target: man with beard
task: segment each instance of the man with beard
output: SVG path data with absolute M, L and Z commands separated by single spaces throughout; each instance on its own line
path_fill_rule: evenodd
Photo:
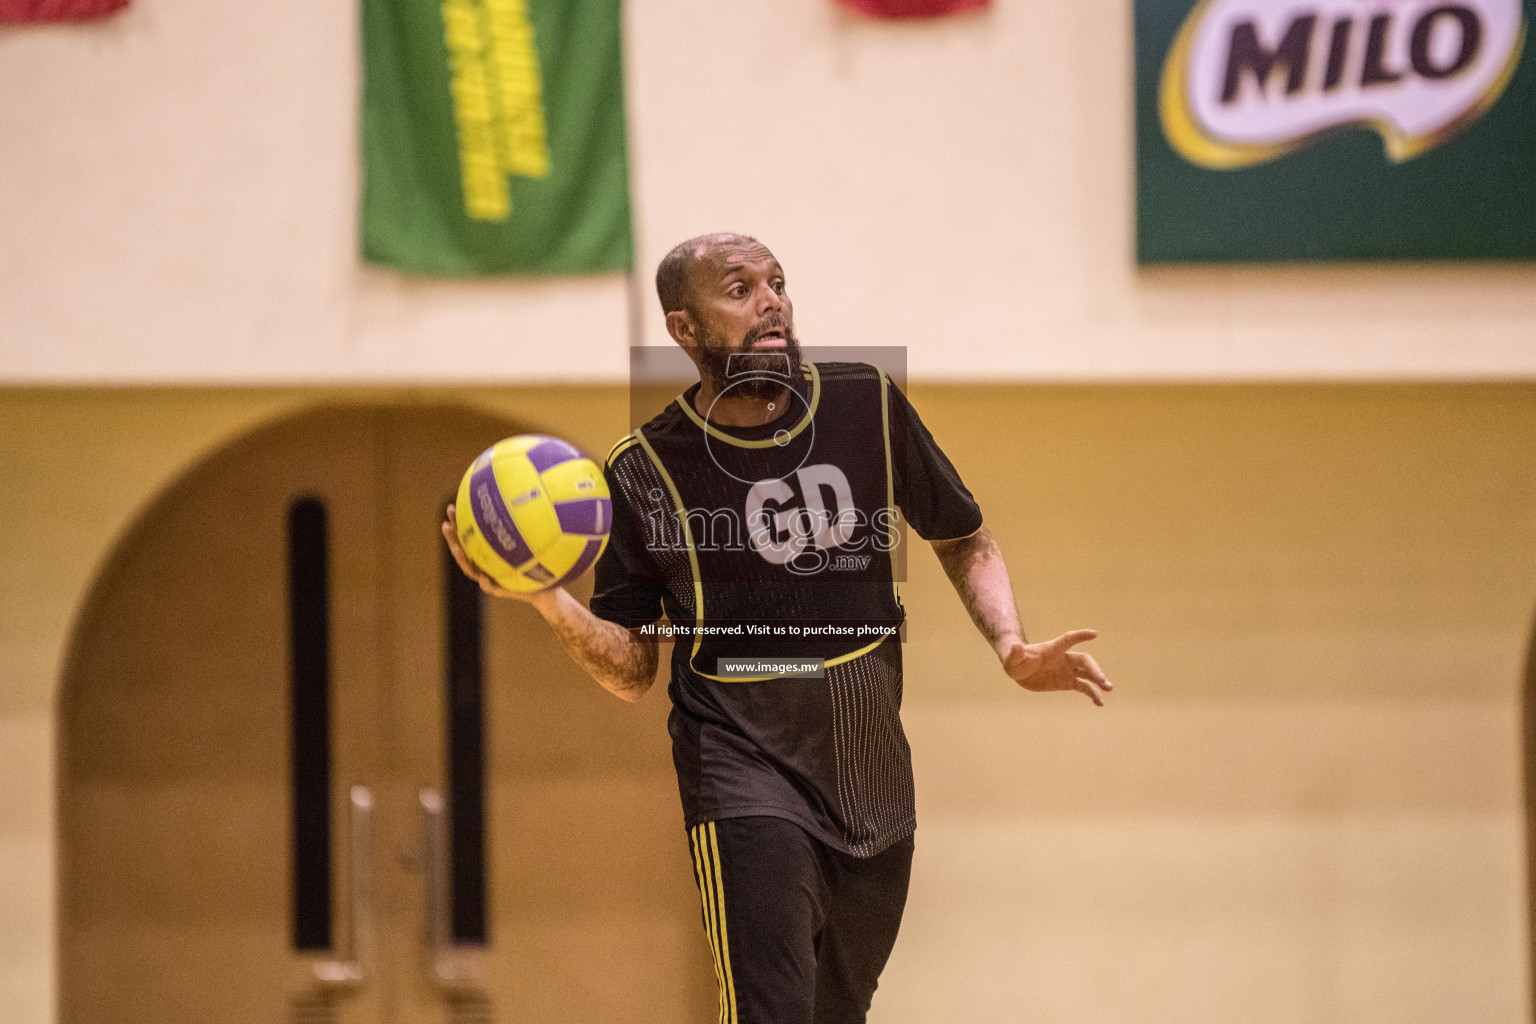
M 688 837 L 719 986 L 721 1024 L 851 1024 L 864 1021 L 879 977 L 893 946 L 906 899 L 915 826 L 910 752 L 900 723 L 902 610 L 896 594 L 898 515 L 931 546 L 1006 674 L 1027 690 L 1079 690 L 1099 705 L 1111 686 L 1090 656 L 1070 649 L 1096 635 L 1087 629 L 1031 645 L 1020 627 L 1007 569 L 969 491 L 905 398 L 880 369 L 865 364 L 802 362 L 783 270 L 768 249 L 750 237 L 723 233 L 692 239 L 673 249 L 658 266 L 657 288 L 669 333 L 699 369 L 699 381 L 610 452 L 606 473 L 613 500 L 612 539 L 598 562 L 590 611 L 561 589 L 528 596 L 505 593 L 469 562 L 456 542 L 451 506 L 443 531 L 461 566 L 489 593 L 528 599 L 554 628 L 570 655 L 604 687 L 625 700 L 638 701 L 654 682 L 659 655 L 654 625 L 665 615 L 681 632 L 672 652 L 669 729 Z

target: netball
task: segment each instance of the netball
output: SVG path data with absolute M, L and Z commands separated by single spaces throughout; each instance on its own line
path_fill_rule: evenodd
M 476 458 L 462 478 L 456 500 L 458 537 L 470 559 L 507 589 L 528 594 L 572 582 L 590 568 L 606 546 L 611 522 L 610 491 L 599 467 L 568 442 L 544 435 L 519 435 L 499 441 Z

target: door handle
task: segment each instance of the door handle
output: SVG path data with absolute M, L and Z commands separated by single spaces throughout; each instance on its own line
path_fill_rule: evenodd
M 418 793 L 421 818 L 421 861 L 423 884 L 423 944 L 427 971 L 436 983 L 445 989 L 460 990 L 478 987 L 479 976 L 472 950 L 455 944 L 452 939 L 450 881 L 446 820 L 442 795 L 437 789 L 423 788 Z
M 349 791 L 349 850 L 351 891 L 349 901 L 349 954 L 346 958 L 323 960 L 314 965 L 315 977 L 325 988 L 357 988 L 366 981 L 371 969 L 372 953 L 372 822 L 373 800 L 370 788 L 355 784 Z

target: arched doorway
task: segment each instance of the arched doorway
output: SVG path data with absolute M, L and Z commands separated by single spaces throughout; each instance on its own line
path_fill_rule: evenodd
M 459 408 L 321 409 L 260 430 L 211 458 L 162 495 L 116 552 L 81 616 L 60 705 L 60 1009 L 65 1024 L 208 1024 L 215 1021 L 675 1021 L 706 1018 L 714 1001 L 667 751 L 664 700 L 628 705 L 606 696 L 572 665 L 534 613 L 517 603 L 484 601 L 449 571 L 435 523 L 470 458 L 517 425 Z

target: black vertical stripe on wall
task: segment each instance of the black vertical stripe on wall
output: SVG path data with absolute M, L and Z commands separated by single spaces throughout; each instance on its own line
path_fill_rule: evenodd
M 1525 816 L 1527 892 L 1536 895 L 1536 624 L 1534 624 L 1528 649 L 1522 691 L 1522 715 L 1523 721 L 1522 750 Z M 1536 897 L 1527 900 L 1527 923 L 1532 965 L 1536 968 Z M 1532 996 L 1536 998 L 1536 973 L 1528 973 Z
M 290 694 L 292 885 L 292 937 L 295 950 L 326 950 L 331 948 L 330 681 L 330 664 L 327 512 L 319 499 L 304 498 L 291 504 L 288 521 L 289 559 Z
M 481 591 L 459 568 L 444 548 L 444 565 L 446 584 L 446 691 L 448 755 L 448 794 L 451 889 L 451 932 L 454 943 L 485 944 L 488 936 L 485 875 L 483 632 Z

